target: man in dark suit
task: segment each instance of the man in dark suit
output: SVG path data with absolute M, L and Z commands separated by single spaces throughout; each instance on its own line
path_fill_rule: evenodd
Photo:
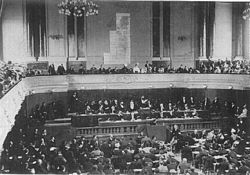
M 152 66 L 151 63 L 150 65 L 148 61 L 146 61 L 145 67 L 147 71 L 147 73 L 149 73 Z
M 210 110 L 210 99 L 206 97 L 202 103 L 202 110 Z
M 183 96 L 179 104 L 181 106 L 179 107 L 182 111 L 183 110 L 185 109 L 185 105 L 189 104 L 188 103 L 185 96 Z
M 201 134 L 199 134 L 197 129 L 195 129 L 193 133 L 191 135 L 192 138 L 195 139 L 200 139 L 201 138 Z
M 126 64 L 124 64 L 124 65 L 120 70 L 121 75 L 122 74 L 126 74 L 129 73 L 129 69 L 128 69 Z
M 220 111 L 220 103 L 218 97 L 215 97 L 212 103 L 212 112 L 219 113 Z
M 181 155 L 182 159 L 186 158 L 188 162 L 191 162 L 192 160 L 192 151 L 188 144 L 188 142 L 186 142 L 184 147 L 182 148 L 181 152 L 182 154 Z
M 191 95 L 189 105 L 191 109 L 197 108 L 196 107 L 196 105 L 193 97 Z
M 182 174 L 183 174 L 188 171 L 189 168 L 190 170 L 191 165 L 192 164 L 188 163 L 186 158 L 183 158 L 181 163 L 179 165 L 181 175 Z
M 63 65 L 64 64 L 62 64 L 58 66 L 57 72 L 59 75 L 63 75 L 65 73 L 65 69 Z
M 82 64 L 81 64 L 79 69 L 78 72 L 80 74 L 85 74 L 86 72 L 86 71 Z
M 73 92 L 70 102 L 70 111 L 73 112 L 79 112 L 78 109 L 79 104 L 79 100 L 77 92 Z

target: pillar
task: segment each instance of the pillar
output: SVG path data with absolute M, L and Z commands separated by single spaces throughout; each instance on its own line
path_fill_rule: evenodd
M 215 17 L 214 36 L 214 52 L 213 57 L 214 59 L 218 59 L 225 60 L 227 57 L 227 59 L 231 59 L 232 55 L 232 3 L 216 2 L 215 7 Z

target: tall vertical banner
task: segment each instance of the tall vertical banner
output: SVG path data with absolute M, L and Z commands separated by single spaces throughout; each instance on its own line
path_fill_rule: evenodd
M 116 30 L 114 31 L 110 31 L 110 52 L 108 53 L 104 53 L 104 64 L 130 64 L 131 50 L 130 31 L 130 14 L 128 13 L 117 13 L 116 16 Z

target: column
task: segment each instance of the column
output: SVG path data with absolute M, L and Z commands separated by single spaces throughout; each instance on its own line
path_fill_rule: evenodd
M 231 60 L 232 56 L 232 4 L 230 3 L 226 3 L 216 2 L 215 5 L 215 19 L 214 38 L 214 53 L 213 57 L 215 60 L 222 59 L 220 60 L 225 60 L 226 58 L 229 60 Z
M 232 7 L 232 34 L 233 32 L 232 39 L 232 56 L 235 57 L 243 56 L 243 26 L 245 21 L 244 20 L 242 16 L 242 12 L 244 7 L 244 3 L 234 3 Z
M 3 34 L 2 37 L 2 48 L 3 60 L 7 62 L 9 61 L 22 63 L 27 62 L 31 60 L 34 61 L 35 59 L 31 57 L 30 56 L 27 49 L 28 49 L 27 31 L 26 24 L 26 1 L 22 0 L 17 1 L 15 0 L 7 0 L 9 1 L 4 1 L 4 7 L 2 12 L 1 21 L 1 29 Z

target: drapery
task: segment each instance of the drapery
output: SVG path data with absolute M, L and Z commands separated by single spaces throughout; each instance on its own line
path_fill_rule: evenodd
M 3 6 L 3 1 L 5 0 L 0 0 L 0 18 L 2 16 Z
M 197 10 L 198 10 L 199 17 L 198 22 L 199 20 L 199 40 L 200 56 L 206 57 L 207 58 L 211 56 L 213 56 L 213 38 L 214 32 L 213 34 L 214 29 L 215 11 L 215 3 L 213 2 L 200 2 Z
M 45 0 L 35 0 L 37 1 L 31 0 L 27 0 L 26 3 L 26 16 L 28 32 L 29 47 L 31 55 L 32 56 L 37 57 L 35 58 L 46 56 L 46 15 L 45 4 Z

